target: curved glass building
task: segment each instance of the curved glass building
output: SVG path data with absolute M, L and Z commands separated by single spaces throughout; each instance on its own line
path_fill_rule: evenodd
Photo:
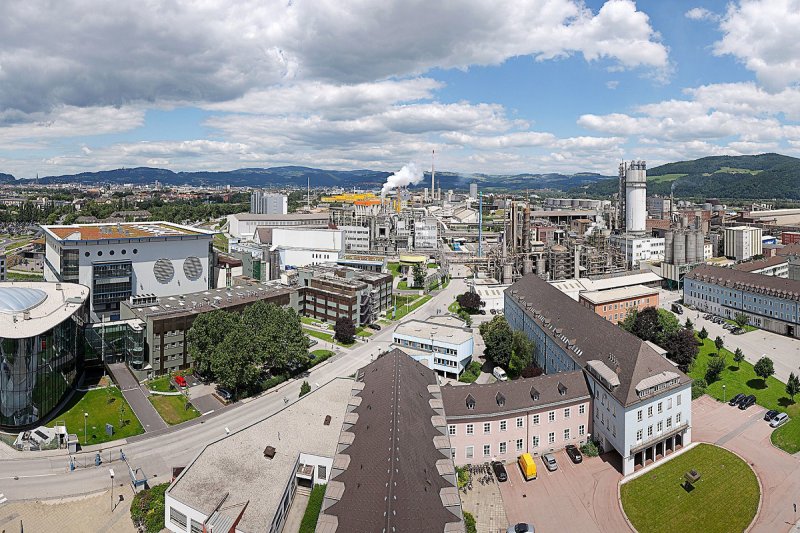
M 79 284 L 36 282 L 2 282 L 0 286 L 0 426 L 8 429 L 35 426 L 53 410 L 78 379 L 83 347 L 83 328 L 87 315 L 88 288 Z

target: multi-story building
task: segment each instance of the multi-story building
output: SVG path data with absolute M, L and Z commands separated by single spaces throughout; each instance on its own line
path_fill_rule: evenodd
M 783 278 L 787 278 L 789 269 L 788 265 L 789 257 L 785 255 L 775 255 L 764 259 L 737 263 L 731 267 L 736 270 L 769 276 L 774 276 Z
M 0 281 L 5 281 L 6 279 L 6 255 L 0 254 Z
M 264 283 L 240 281 L 231 287 L 211 289 L 196 293 L 157 298 L 153 297 L 135 297 L 121 303 L 121 322 L 129 326 L 127 335 L 142 331 L 144 336 L 143 349 L 125 355 L 128 365 L 137 377 L 142 379 L 190 367 L 193 361 L 188 349 L 186 336 L 196 317 L 205 312 L 221 309 L 232 312 L 239 312 L 256 302 L 261 301 L 300 311 L 300 298 L 297 289 L 282 285 L 278 282 Z M 114 328 L 116 323 L 106 323 L 103 327 Z
M 781 243 L 785 245 L 790 244 L 800 244 L 800 232 L 794 231 L 783 231 L 781 235 Z
M 589 439 L 591 432 L 591 395 L 583 372 L 576 371 L 496 383 L 441 387 L 442 397 L 454 462 L 458 464 L 479 464 L 495 460 L 511 462 L 525 452 L 534 456 L 562 449 L 568 444 L 582 445 Z
M 685 303 L 695 305 L 698 309 L 731 319 L 742 312 L 748 316 L 750 324 L 766 330 L 796 338 L 800 337 L 800 281 L 742 271 L 735 269 L 702 265 L 686 276 L 683 293 Z
M 665 239 L 656 237 L 631 235 L 632 234 L 622 234 L 618 235 L 611 235 L 608 242 L 613 246 L 619 247 L 620 251 L 624 253 L 626 260 L 629 269 L 638 269 L 642 261 L 659 261 L 664 259 L 665 255 Z
M 439 222 L 435 217 L 427 216 L 414 220 L 413 241 L 413 250 L 423 250 L 430 249 L 434 250 L 438 248 L 438 228 Z
M 83 330 L 87 317 L 88 288 L 79 284 L 12 281 L 0 285 L 0 399 L 0 428 L 22 428 L 34 425 L 51 413 L 76 384 L 82 373 L 83 353 Z
M 659 299 L 659 290 L 651 287 L 636 285 L 636 286 L 600 291 L 583 292 L 579 294 L 579 303 L 590 309 L 603 318 L 616 324 L 623 320 L 631 310 L 640 311 L 648 307 L 658 307 Z
M 462 323 L 455 325 L 446 320 L 442 322 L 436 320 L 437 316 L 426 320 L 412 320 L 401 323 L 395 329 L 393 333 L 393 344 L 414 358 L 443 376 L 457 379 L 473 359 L 474 342 L 472 330 L 464 328 Z
M 361 226 L 339 226 L 339 229 L 343 231 L 344 237 L 344 243 L 345 251 L 349 253 L 368 253 L 370 250 L 370 231 L 369 227 Z
M 661 458 L 691 441 L 691 379 L 655 351 L 651 346 L 591 311 L 536 276 L 525 276 L 506 291 L 505 316 L 512 328 L 525 333 L 534 343 L 534 361 L 547 375 L 583 370 L 592 398 L 592 436 L 607 451 L 614 449 L 621 455 L 623 474 L 629 474 L 639 467 Z
M 320 263 L 335 262 L 343 257 L 345 249 L 343 231 L 338 229 L 273 228 L 272 233 L 272 243 L 269 254 L 270 260 L 270 267 L 273 273 L 269 279 L 276 279 L 280 272 L 287 270 Z
M 369 324 L 377 320 L 380 313 L 388 309 L 391 304 L 393 276 L 388 273 L 379 273 L 331 264 L 320 264 L 297 269 L 297 284 L 300 297 L 299 304 L 301 313 L 307 316 L 334 323 L 338 317 L 348 317 L 358 326 Z
M 214 232 L 166 222 L 143 222 L 137 223 L 43 226 L 46 246 L 44 280 L 79 283 L 90 288 L 90 312 L 92 322 L 108 318 L 115 320 L 119 318 L 120 302 L 139 295 L 169 296 L 197 292 L 213 287 L 212 263 L 212 241 Z
M 256 190 L 251 193 L 250 206 L 250 213 L 254 214 L 281 215 L 286 215 L 288 211 L 288 201 L 287 196 L 280 194 L 270 194 L 260 190 Z
M 252 239 L 258 227 L 268 228 L 291 227 L 316 228 L 327 228 L 329 224 L 329 217 L 327 213 L 317 214 L 303 214 L 295 213 L 282 215 L 278 214 L 264 214 L 238 213 L 227 216 L 228 232 L 233 239 Z
M 758 227 L 742 226 L 724 228 L 724 255 L 729 258 L 739 261 L 743 261 L 762 254 L 762 229 Z
M 648 196 L 646 200 L 646 208 L 649 216 L 656 219 L 668 219 L 671 208 L 671 200 L 668 198 L 657 196 Z

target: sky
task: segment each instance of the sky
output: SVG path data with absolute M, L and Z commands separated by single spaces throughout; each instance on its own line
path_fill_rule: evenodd
M 0 3 L 0 171 L 24 178 L 149 165 L 181 171 L 300 165 L 322 168 L 394 170 L 411 161 L 428 169 L 434 149 L 437 169 L 466 173 L 593 172 L 614 175 L 620 160 L 643 159 L 650 165 L 714 155 L 776 152 L 800 157 L 800 0 L 667 1 L 487 0 L 143 0 L 135 3 L 80 0 L 33 2 L 11 0 Z

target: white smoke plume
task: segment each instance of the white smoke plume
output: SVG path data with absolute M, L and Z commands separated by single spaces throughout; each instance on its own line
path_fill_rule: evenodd
M 384 197 L 395 188 L 400 187 L 417 184 L 422 180 L 424 175 L 422 171 L 413 162 L 404 166 L 398 171 L 388 177 L 386 182 L 383 186 L 381 192 L 381 196 Z

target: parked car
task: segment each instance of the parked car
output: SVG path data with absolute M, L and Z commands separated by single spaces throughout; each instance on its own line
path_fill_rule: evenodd
M 480 315 L 486 315 L 486 310 L 484 309 L 480 309 L 479 312 Z
M 492 461 L 491 465 L 498 482 L 505 482 L 508 478 L 506 470 L 503 463 L 499 461 Z
M 769 410 L 765 413 L 764 418 L 764 420 L 768 422 L 772 421 L 780 412 L 776 410 Z
M 734 406 L 738 405 L 738 403 L 746 397 L 746 395 L 742 393 L 738 393 L 729 400 L 731 401 L 728 402 L 730 406 Z
M 771 420 L 770 425 L 772 428 L 776 428 L 785 423 L 789 420 L 787 413 L 779 413 Z
M 565 448 L 566 453 L 574 464 L 578 464 L 582 462 L 582 455 L 580 451 L 576 446 L 572 444 L 568 444 Z
M 375 323 L 369 323 L 367 327 L 376 331 L 380 331 L 381 330 L 381 326 L 379 324 Z
M 735 335 L 740 335 L 746 332 L 745 331 L 745 330 L 737 327 L 733 329 L 732 332 Z
M 557 471 L 558 467 L 555 457 L 549 453 L 545 453 L 542 457 L 545 467 L 550 471 Z
M 186 387 L 187 383 L 185 377 L 183 376 L 177 375 L 179 376 L 175 376 L 174 380 L 177 385 L 181 387 Z
M 682 307 L 678 304 L 677 303 L 673 303 L 671 307 L 672 311 L 677 314 L 679 314 L 679 315 L 683 313 L 683 311 Z
M 500 381 L 507 381 L 508 378 L 506 372 L 500 367 L 498 366 L 494 367 L 494 368 L 492 373 L 495 378 Z
M 497 314 L 497 310 L 493 308 L 491 309 L 490 310 L 490 314 L 495 315 Z
M 226 389 L 221 387 L 217 387 L 216 391 L 219 396 L 224 400 L 227 401 L 231 401 L 233 397 L 232 393 Z
M 535 533 L 535 527 L 531 524 L 523 523 L 519 523 L 513 526 L 509 526 L 506 533 Z
M 756 398 L 754 395 L 750 395 L 745 398 L 745 399 L 741 401 L 739 405 L 739 409 L 744 410 L 745 410 L 756 403 Z

